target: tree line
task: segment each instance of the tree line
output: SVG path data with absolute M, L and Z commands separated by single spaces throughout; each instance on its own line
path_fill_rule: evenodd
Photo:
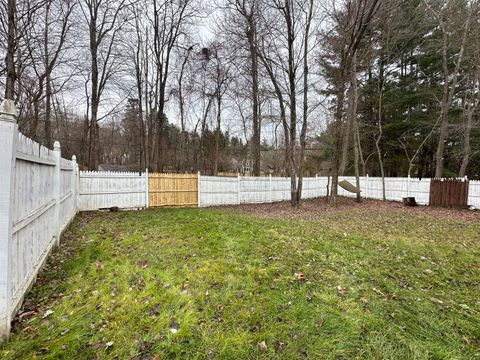
M 256 176 L 271 173 L 290 177 L 292 205 L 299 206 L 301 199 L 303 177 L 320 172 L 332 176 L 331 195 L 335 202 L 340 175 L 359 175 L 432 177 L 453 176 L 480 177 L 479 101 L 480 97 L 480 18 L 478 0 L 349 0 L 320 2 L 312 0 L 219 0 L 214 3 L 201 0 L 10 0 L 1 4 L 0 51 L 5 59 L 0 69 L 0 85 L 5 99 L 13 100 L 18 110 L 18 124 L 23 133 L 48 147 L 58 138 L 62 141 L 64 155 L 75 154 L 84 168 L 95 169 L 102 163 L 123 164 L 134 170 L 218 173 L 247 171 Z

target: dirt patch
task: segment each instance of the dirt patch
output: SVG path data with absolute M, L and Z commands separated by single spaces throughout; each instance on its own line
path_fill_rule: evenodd
M 360 203 L 355 202 L 352 198 L 339 197 L 337 203 L 336 207 L 328 203 L 325 198 L 320 198 L 304 201 L 303 206 L 297 209 L 292 208 L 289 202 L 281 202 L 262 204 L 246 204 L 231 206 L 223 206 L 218 208 L 230 210 L 234 212 L 262 217 L 278 217 L 288 219 L 294 218 L 310 220 L 314 220 L 323 214 L 329 214 L 342 213 L 352 211 L 360 212 L 383 211 L 391 211 L 395 213 L 428 216 L 457 220 L 472 221 L 480 221 L 480 211 L 476 210 L 463 210 L 455 209 L 437 208 L 426 206 L 408 207 L 399 202 L 372 200 L 364 200 Z

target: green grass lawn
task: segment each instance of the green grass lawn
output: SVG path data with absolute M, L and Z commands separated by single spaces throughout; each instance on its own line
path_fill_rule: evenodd
M 371 209 L 327 212 L 314 220 L 268 218 L 239 214 L 227 209 L 164 209 L 133 212 L 82 214 L 75 220 L 26 300 L 25 311 L 31 310 L 16 325 L 10 341 L 0 346 L 0 359 L 172 359 L 176 358 L 223 359 L 281 358 L 286 359 L 480 359 L 480 223 L 414 214 Z

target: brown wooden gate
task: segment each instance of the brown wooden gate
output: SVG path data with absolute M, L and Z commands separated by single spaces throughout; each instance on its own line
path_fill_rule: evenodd
M 196 207 L 198 204 L 198 180 L 196 174 L 179 174 L 157 173 L 150 173 L 148 176 L 148 187 L 149 207 Z
M 468 180 L 446 179 L 432 179 L 430 186 L 429 205 L 432 206 L 452 208 L 467 208 L 468 192 L 469 185 Z

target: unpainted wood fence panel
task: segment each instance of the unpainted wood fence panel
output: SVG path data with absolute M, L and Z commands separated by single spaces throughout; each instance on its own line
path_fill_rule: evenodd
M 148 187 L 149 207 L 194 207 L 198 206 L 198 178 L 196 174 L 180 174 L 158 173 L 149 173 L 148 178 Z
M 447 179 L 432 179 L 430 187 L 430 197 L 429 202 L 430 206 L 446 207 L 451 208 L 466 208 L 468 205 L 468 192 L 469 184 L 467 180 Z

